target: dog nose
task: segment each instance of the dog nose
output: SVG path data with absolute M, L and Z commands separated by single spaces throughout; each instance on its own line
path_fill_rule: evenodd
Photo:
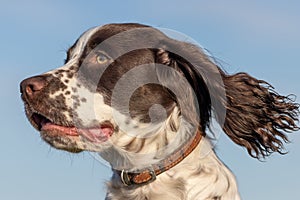
M 29 97 L 33 97 L 39 93 L 47 84 L 46 77 L 42 76 L 33 76 L 35 77 L 28 78 L 24 80 L 20 83 L 20 92 L 24 95 L 28 96 Z

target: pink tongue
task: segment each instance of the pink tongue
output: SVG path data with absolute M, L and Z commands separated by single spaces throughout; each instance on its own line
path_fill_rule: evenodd
M 108 140 L 111 136 L 113 132 L 114 131 L 110 128 L 92 128 L 90 129 L 80 129 L 78 130 L 79 132 L 80 133 L 88 139 L 94 142 L 104 142 Z

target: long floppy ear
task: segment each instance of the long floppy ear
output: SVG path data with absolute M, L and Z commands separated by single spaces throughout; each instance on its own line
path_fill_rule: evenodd
M 223 79 L 226 89 L 227 103 L 226 105 L 227 111 L 225 123 L 223 129 L 228 136 L 236 143 L 247 148 L 248 153 L 253 157 L 258 158 L 268 156 L 273 152 L 284 153 L 284 142 L 288 142 L 288 139 L 284 132 L 289 132 L 299 130 L 299 128 L 296 124 L 297 121 L 298 123 L 299 105 L 288 96 L 282 96 L 275 92 L 272 86 L 266 82 L 261 80 L 258 80 L 245 73 L 237 73 L 239 74 L 229 75 L 223 74 Z
M 248 152 L 252 157 L 259 158 L 267 156 L 273 152 L 284 153 L 284 144 L 288 139 L 284 132 L 289 132 L 299 130 L 299 128 L 296 124 L 298 121 L 299 105 L 288 96 L 282 96 L 276 93 L 271 85 L 264 81 L 256 79 L 245 73 L 240 73 L 232 75 L 228 75 L 220 68 L 200 49 L 194 45 L 185 42 L 181 42 L 174 40 L 169 40 L 165 44 L 166 48 L 158 49 L 157 56 L 157 62 L 171 66 L 180 71 L 184 74 L 196 93 L 200 112 L 200 124 L 203 131 L 209 123 L 210 113 L 214 109 L 216 119 L 223 127 L 224 132 L 237 144 L 246 148 Z

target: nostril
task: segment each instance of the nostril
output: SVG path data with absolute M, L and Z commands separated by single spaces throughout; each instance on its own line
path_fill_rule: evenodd
M 42 90 L 47 84 L 46 78 L 42 76 L 36 76 L 34 77 L 33 77 L 23 80 L 20 85 L 20 89 L 22 94 L 27 94 L 25 95 L 31 96 L 35 95 L 37 92 Z
M 25 89 L 26 94 L 31 95 L 33 95 L 34 91 L 39 91 L 37 90 L 36 90 L 34 85 L 30 85 L 30 84 L 26 86 Z

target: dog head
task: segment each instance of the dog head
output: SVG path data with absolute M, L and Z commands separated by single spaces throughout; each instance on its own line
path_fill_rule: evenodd
M 255 157 L 265 156 L 273 152 L 282 152 L 283 142 L 288 140 L 282 130 L 288 131 L 299 129 L 295 123 L 298 119 L 298 105 L 287 97 L 281 96 L 274 92 L 266 82 L 258 80 L 244 73 L 237 74 L 230 76 L 226 74 L 209 58 L 202 49 L 193 44 L 172 39 L 157 29 L 148 26 L 137 24 L 110 24 L 91 29 L 84 33 L 67 52 L 67 57 L 63 66 L 47 73 L 24 80 L 21 84 L 22 98 L 25 104 L 26 115 L 33 126 L 40 132 L 43 139 L 56 148 L 74 152 L 79 152 L 85 150 L 103 152 L 112 148 L 127 152 L 142 153 L 156 152 L 172 142 L 173 146 L 179 146 L 198 130 L 204 135 L 213 111 L 216 119 L 223 128 L 224 132 L 236 143 L 247 148 L 249 154 Z M 108 157 L 104 152 L 103 156 Z

